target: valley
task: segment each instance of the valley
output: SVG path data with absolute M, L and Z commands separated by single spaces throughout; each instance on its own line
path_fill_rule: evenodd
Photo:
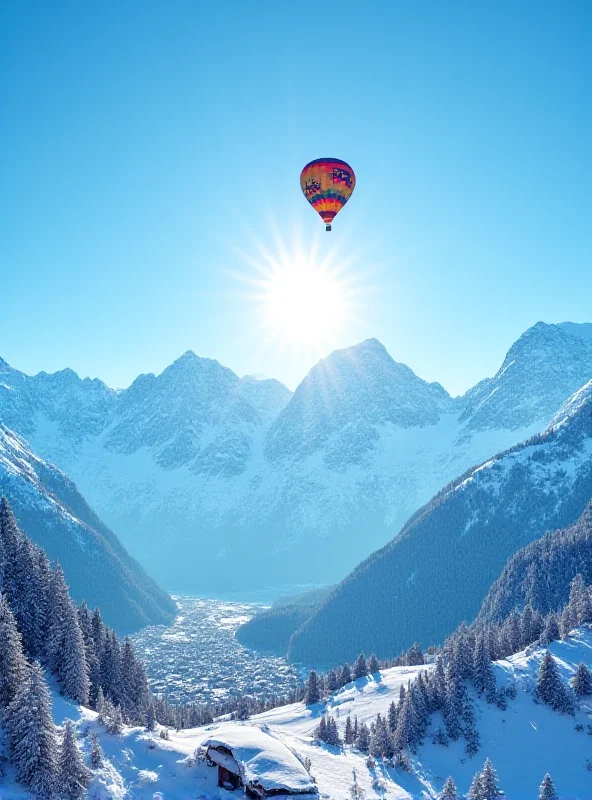
M 234 635 L 237 628 L 253 616 L 262 606 L 245 603 L 175 596 L 179 614 L 171 626 L 150 626 L 133 635 L 132 639 L 137 653 L 144 661 L 152 691 L 174 703 L 216 704 L 242 696 L 253 696 L 263 699 L 286 695 L 301 682 L 297 671 L 282 658 L 255 652 L 240 645 Z

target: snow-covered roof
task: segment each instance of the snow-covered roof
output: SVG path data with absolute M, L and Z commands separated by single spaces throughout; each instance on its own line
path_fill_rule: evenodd
M 266 790 L 283 790 L 292 792 L 317 794 L 317 789 L 309 774 L 293 753 L 278 739 L 255 726 L 232 723 L 224 723 L 215 727 L 203 743 L 204 747 L 213 747 L 222 746 L 228 748 L 239 765 L 243 782 L 247 785 L 256 785 Z

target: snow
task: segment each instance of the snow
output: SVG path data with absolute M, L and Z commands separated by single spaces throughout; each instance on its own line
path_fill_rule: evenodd
M 303 766 L 289 749 L 277 738 L 255 726 L 235 723 L 224 723 L 214 727 L 202 744 L 203 747 L 215 747 L 221 745 L 230 749 L 234 757 L 239 764 L 245 785 L 259 785 L 267 790 L 282 790 L 303 792 L 308 791 L 314 792 L 316 788 Z

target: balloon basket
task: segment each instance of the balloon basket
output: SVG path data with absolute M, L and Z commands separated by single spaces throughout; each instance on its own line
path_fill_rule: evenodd
M 331 224 L 327 224 L 326 227 L 326 232 L 330 232 L 331 230 Z

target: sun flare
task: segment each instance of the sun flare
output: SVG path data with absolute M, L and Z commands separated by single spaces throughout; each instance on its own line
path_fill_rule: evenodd
M 298 346 L 309 347 L 318 342 L 329 342 L 344 329 L 349 311 L 349 305 L 346 287 L 336 273 L 322 268 L 303 257 L 297 260 L 279 264 L 268 276 L 263 285 L 262 302 L 265 324 L 271 334 Z

